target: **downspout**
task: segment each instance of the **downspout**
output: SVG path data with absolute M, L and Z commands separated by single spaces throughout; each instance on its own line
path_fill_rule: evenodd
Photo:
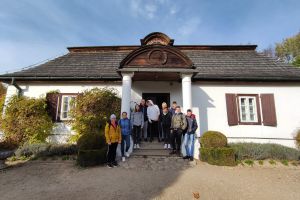
M 18 95 L 19 97 L 22 93 L 22 90 L 19 85 L 15 82 L 15 78 L 13 77 L 12 76 L 11 85 L 13 85 L 18 91 Z

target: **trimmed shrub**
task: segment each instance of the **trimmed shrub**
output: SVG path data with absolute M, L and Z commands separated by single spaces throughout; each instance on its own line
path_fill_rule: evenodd
M 81 136 L 77 142 L 77 145 L 78 149 L 83 150 L 100 149 L 101 149 L 105 146 L 106 146 L 105 136 L 99 132 L 97 133 L 88 133 Z
M 29 144 L 27 143 L 22 146 L 18 148 L 15 152 L 16 157 L 24 157 L 22 156 L 28 157 L 32 156 L 37 158 L 38 157 L 54 156 L 71 155 L 77 154 L 77 149 L 76 145 L 64 144 L 49 144 L 45 143 L 33 144 Z
M 207 148 L 220 147 L 226 147 L 227 145 L 227 139 L 225 135 L 220 132 L 216 131 L 207 131 L 201 136 L 200 141 L 201 147 Z
M 92 166 L 105 163 L 106 162 L 107 146 L 105 140 L 104 134 L 103 134 L 99 132 L 97 133 L 90 133 L 82 135 L 79 139 L 77 143 L 78 149 L 79 149 L 78 153 L 77 162 L 79 165 L 83 167 Z
M 200 158 L 201 160 L 209 163 L 209 164 L 223 166 L 233 166 L 237 165 L 237 163 L 235 159 L 235 153 L 233 149 L 228 147 L 220 147 L 216 148 L 200 148 Z
M 105 163 L 106 161 L 106 157 L 107 149 L 105 148 L 101 148 L 103 149 L 89 150 L 79 150 L 77 159 L 77 163 L 81 166 L 84 167 L 93 166 Z
M 22 96 L 23 97 L 13 96 L 7 106 L 5 114 L 3 117 L 1 125 L 4 133 L 5 138 L 9 140 L 18 145 L 22 145 L 27 142 L 30 143 L 43 143 L 51 132 L 54 125 L 46 110 L 46 100 L 41 98 L 38 99 L 30 98 Z
M 229 145 L 229 146 L 233 148 L 235 152 L 237 159 L 240 160 L 250 159 L 257 160 L 271 159 L 282 160 L 299 160 L 300 155 L 300 151 L 296 149 L 277 144 L 271 144 L 249 143 L 233 143 Z

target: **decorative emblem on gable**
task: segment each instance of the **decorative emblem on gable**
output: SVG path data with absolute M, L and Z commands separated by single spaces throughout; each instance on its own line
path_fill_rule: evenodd
M 144 45 L 153 45 L 157 44 L 162 45 L 173 45 L 174 41 L 175 40 L 171 39 L 166 35 L 162 33 L 158 32 L 153 32 L 148 35 L 143 39 L 141 39 L 141 43 L 142 47 Z
M 148 62 L 153 65 L 162 65 L 166 64 L 168 57 L 166 52 L 161 50 L 156 49 L 158 50 L 153 50 L 148 53 Z

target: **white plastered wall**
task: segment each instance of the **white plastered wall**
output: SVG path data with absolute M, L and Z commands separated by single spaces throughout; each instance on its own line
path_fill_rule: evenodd
M 60 83 L 52 82 L 50 83 L 29 83 L 23 84 L 19 83 L 19 85 L 22 89 L 22 95 L 35 98 L 41 97 L 45 97 L 47 92 L 54 91 L 58 91 L 61 93 L 79 93 L 85 90 L 94 88 L 98 87 L 99 88 L 112 88 L 116 89 L 117 93 L 121 98 L 122 88 L 122 82 L 108 82 L 90 83 L 92 84 L 86 83 Z M 56 123 L 56 127 L 54 128 L 53 133 L 48 139 L 50 141 L 54 143 L 65 143 L 69 137 L 73 133 L 70 126 L 66 124 L 62 123 Z M 6 104 L 11 97 L 17 93 L 17 89 L 13 86 L 9 84 L 7 91 L 6 100 Z M 0 139 L 3 134 L 0 133 Z
M 240 84 L 214 83 L 216 84 L 196 82 L 192 85 L 193 106 L 199 109 L 200 132 L 202 133 L 208 130 L 214 130 L 223 132 L 228 137 L 239 137 L 241 138 L 229 139 L 230 142 L 248 142 L 277 143 L 295 148 L 295 142 L 293 138 L 297 130 L 300 129 L 300 112 L 299 108 L 300 96 L 300 84 L 294 84 L 254 83 Z M 275 127 L 259 125 L 245 125 L 229 126 L 227 120 L 227 116 L 225 94 L 228 93 L 253 94 L 271 93 L 274 94 L 277 119 L 277 126 Z M 276 138 L 274 139 L 254 139 L 256 138 Z

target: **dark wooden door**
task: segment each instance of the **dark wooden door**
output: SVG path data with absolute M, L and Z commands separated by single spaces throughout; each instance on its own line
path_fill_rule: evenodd
M 167 106 L 170 107 L 170 93 L 144 93 L 142 94 L 143 100 L 144 98 L 147 102 L 147 100 L 151 100 L 155 103 L 154 104 L 158 105 L 161 110 L 161 106 L 163 102 L 165 102 L 169 105 Z

